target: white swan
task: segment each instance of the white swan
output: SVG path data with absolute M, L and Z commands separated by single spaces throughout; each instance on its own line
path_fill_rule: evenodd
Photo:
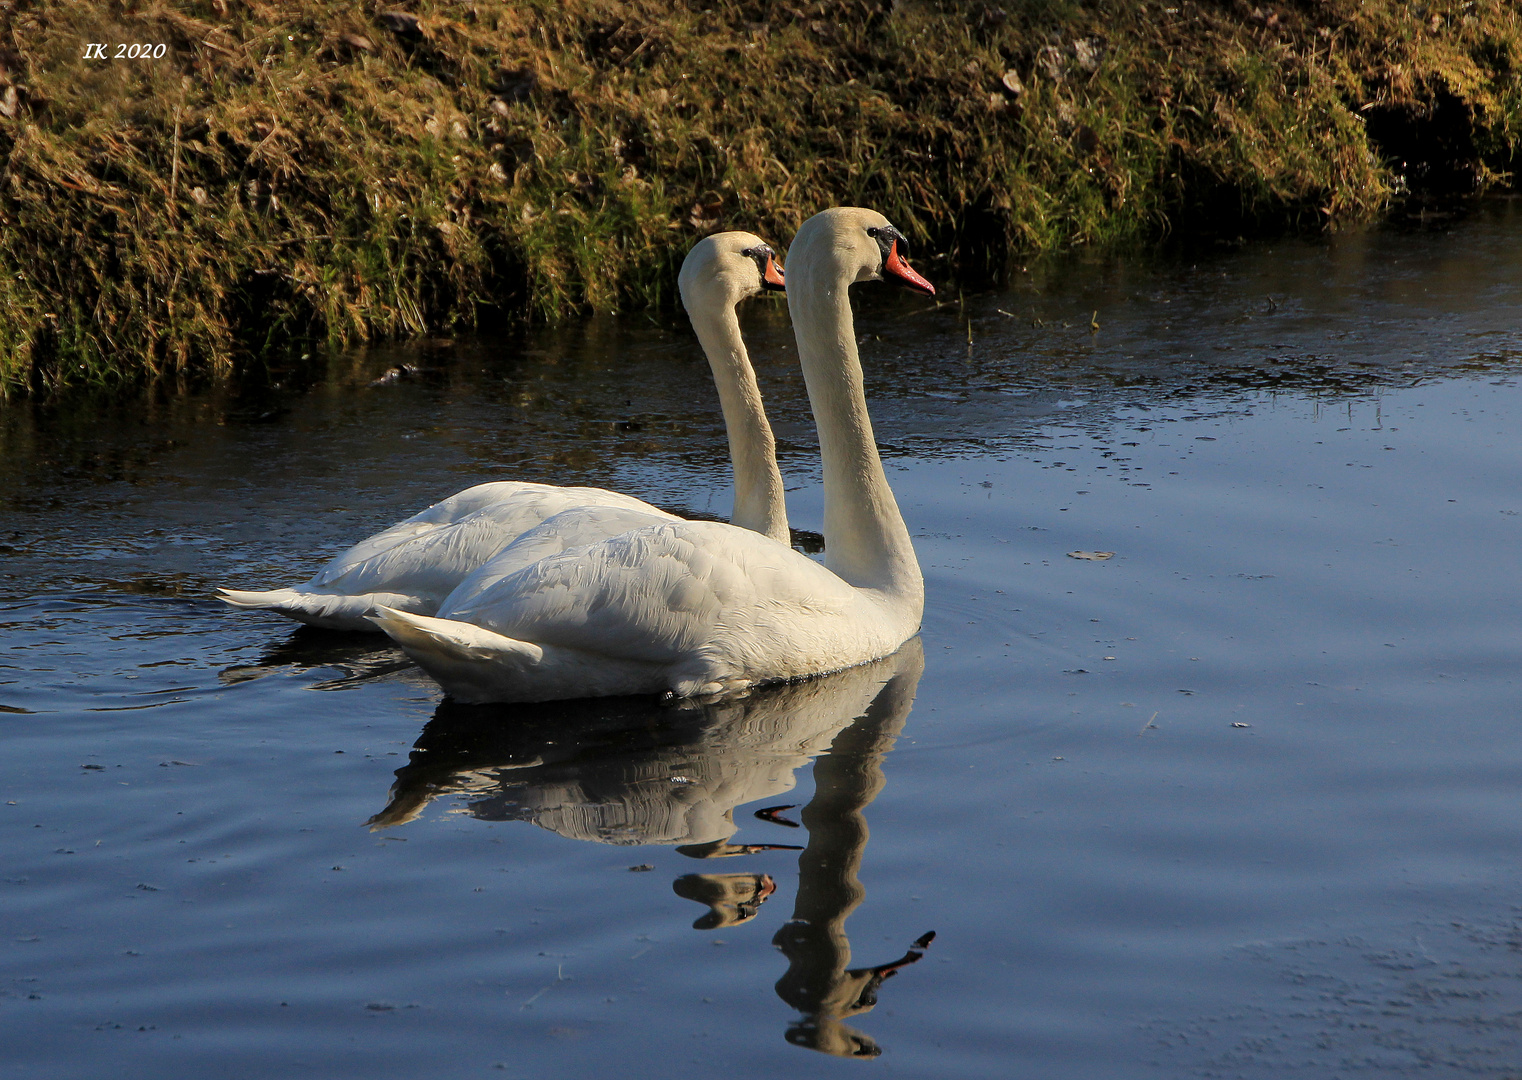
M 529 701 L 669 691 L 680 696 L 714 693 L 846 668 L 890 654 L 917 631 L 923 607 L 923 583 L 907 530 L 885 478 L 867 414 L 847 288 L 854 282 L 889 277 L 929 294 L 934 289 L 905 264 L 899 250 L 903 238 L 879 213 L 839 207 L 816 215 L 801 227 L 790 252 L 789 300 L 802 366 L 819 434 L 824 468 L 826 565 L 819 565 L 777 540 L 718 522 L 656 521 L 590 545 L 561 548 L 537 529 L 527 533 L 448 597 L 434 619 L 380 606 L 373 620 L 459 701 Z M 539 544 L 554 553 L 536 558 Z
M 506 481 L 473 486 L 365 540 L 330 560 L 314 577 L 300 586 L 263 592 L 219 589 L 220 598 L 233 607 L 272 611 L 323 629 L 375 632 L 377 627 L 365 617 L 377 606 L 430 615 L 465 578 L 518 536 L 569 509 L 577 513 L 559 522 L 560 543 L 589 543 L 653 521 L 683 520 L 633 497 L 601 489 Z M 788 543 L 782 481 L 775 458 L 775 445 L 734 311 L 739 302 L 766 289 L 781 290 L 785 284 L 770 247 L 752 233 L 726 232 L 703 239 L 688 253 L 680 275 L 681 294 L 718 386 L 729 439 L 734 473 L 734 524 Z

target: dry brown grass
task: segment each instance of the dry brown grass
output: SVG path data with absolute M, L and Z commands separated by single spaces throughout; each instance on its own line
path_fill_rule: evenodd
M 743 226 L 783 244 L 803 218 L 828 204 L 872 204 L 956 272 L 996 270 L 1010 254 L 1153 237 L 1181 223 L 1239 229 L 1266 222 L 1321 225 L 1374 212 L 1407 180 L 1409 151 L 1441 125 L 1444 177 L 1494 183 L 1515 156 L 1522 105 L 1517 4 L 1330 0 L 1279 6 L 1242 3 L 882 3 L 877 0 L 536 0 L 506 5 L 421 0 L 405 10 L 318 2 L 103 3 L 96 0 L 0 0 L 0 391 L 138 378 L 145 373 L 223 371 L 269 347 L 414 334 L 475 320 L 485 307 L 542 319 L 582 310 L 671 304 L 676 265 L 697 234 Z M 164 43 L 161 60 L 82 60 L 83 42 Z

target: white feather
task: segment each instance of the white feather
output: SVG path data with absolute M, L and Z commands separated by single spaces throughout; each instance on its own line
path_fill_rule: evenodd
M 820 434 L 825 476 L 827 566 L 821 566 L 776 540 L 735 526 L 709 522 L 653 521 L 589 544 L 565 544 L 554 520 L 525 535 L 445 599 L 435 619 L 382 608 L 375 621 L 456 698 L 463 701 L 525 701 L 666 691 L 682 696 L 713 693 L 838 670 L 888 655 L 917 631 L 923 605 L 923 585 L 911 543 L 881 466 L 866 411 L 846 286 L 882 270 L 883 257 L 867 228 L 888 226 L 882 216 L 865 210 L 833 210 L 817 215 L 802 227 L 792 249 L 793 278 L 806 281 L 810 296 L 789 292 L 801 359 Z
M 576 527 L 575 543 L 586 544 L 627 530 L 631 511 L 659 520 L 679 520 L 637 498 L 597 488 L 554 486 L 522 482 L 492 482 L 471 487 L 359 543 L 328 562 L 310 580 L 298 586 L 263 592 L 219 589 L 220 598 L 233 607 L 271 611 L 323 629 L 373 632 L 378 627 L 366 617 L 380 606 L 420 614 L 434 614 L 442 600 L 466 578 L 519 536 L 569 509 L 582 511 L 559 526 L 558 543 L 571 543 L 570 528 Z M 735 474 L 735 523 L 786 540 L 788 535 L 781 477 L 775 461 L 775 447 L 733 308 L 743 299 L 760 291 L 763 271 L 751 252 L 766 245 L 749 233 L 722 233 L 702 240 L 689 255 L 682 268 L 682 293 L 720 393 Z

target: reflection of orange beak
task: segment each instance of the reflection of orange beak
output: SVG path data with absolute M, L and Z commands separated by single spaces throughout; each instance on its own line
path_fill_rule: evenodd
M 894 239 L 883 267 L 885 275 L 897 279 L 900 283 L 916 292 L 929 296 L 935 295 L 935 289 L 929 282 L 913 270 L 899 255 L 897 249 L 898 240 Z
M 760 881 L 756 896 L 755 902 L 759 903 L 763 902 L 775 892 L 777 887 L 774 879 L 768 874 L 760 874 Z
M 768 254 L 762 274 L 762 290 L 780 292 L 785 291 L 785 281 L 782 267 L 776 263 L 772 256 Z

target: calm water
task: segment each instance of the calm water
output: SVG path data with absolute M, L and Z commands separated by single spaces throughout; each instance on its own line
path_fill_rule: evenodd
M 862 289 L 860 329 L 880 441 L 925 569 L 929 594 L 922 639 L 882 664 L 700 710 L 633 701 L 533 708 L 459 708 L 379 640 L 315 633 L 213 603 L 212 587 L 288 584 L 356 539 L 476 480 L 512 477 L 608 485 L 692 512 L 727 511 L 723 437 L 705 365 L 689 337 L 632 317 L 523 337 L 354 354 L 313 380 L 99 407 L 0 409 L 0 1077 L 830 1077 L 867 1070 L 923 1078 L 1512 1076 L 1522 1067 L 1522 733 L 1518 706 L 1522 571 L 1522 204 L 1501 201 L 1456 221 L 1268 244 L 1187 259 L 1067 264 L 1020 276 L 1009 291 L 941 305 Z M 820 485 L 783 309 L 757 305 L 747 323 L 783 443 L 794 525 L 820 527 Z M 371 384 L 405 362 L 417 375 Z

